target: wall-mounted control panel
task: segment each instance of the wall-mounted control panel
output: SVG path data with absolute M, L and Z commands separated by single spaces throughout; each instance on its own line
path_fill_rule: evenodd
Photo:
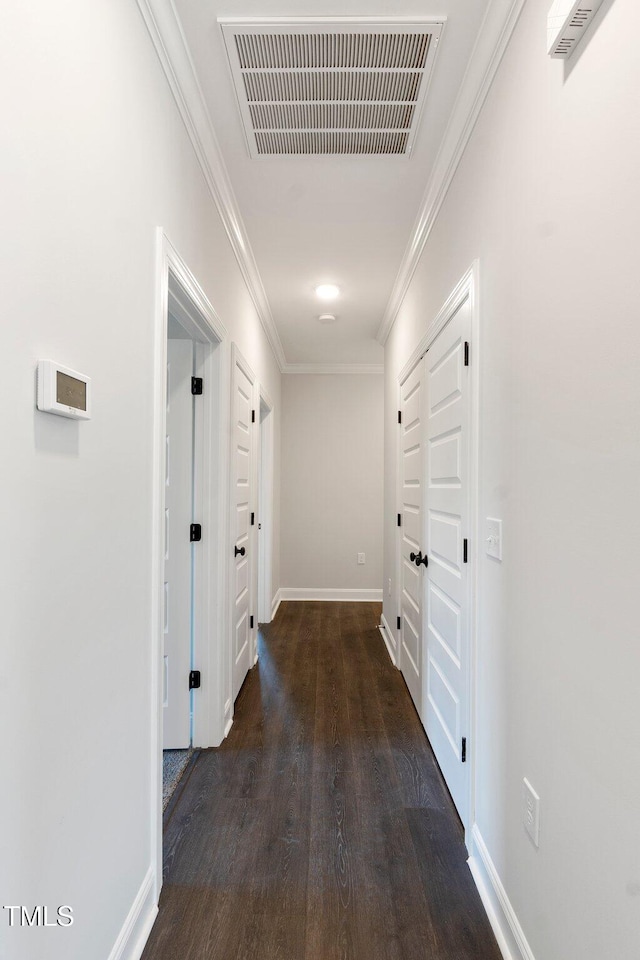
M 76 371 L 50 360 L 39 360 L 37 368 L 37 408 L 41 411 L 73 419 L 86 420 L 91 419 L 91 383 L 90 378 Z

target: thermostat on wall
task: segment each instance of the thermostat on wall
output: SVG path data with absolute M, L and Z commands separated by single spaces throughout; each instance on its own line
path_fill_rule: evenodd
M 50 360 L 39 360 L 37 370 L 37 406 L 39 410 L 69 418 L 86 420 L 91 419 L 91 383 L 90 378 Z

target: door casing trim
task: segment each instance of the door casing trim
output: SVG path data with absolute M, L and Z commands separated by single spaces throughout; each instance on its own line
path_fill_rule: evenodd
M 272 561 L 274 498 L 274 473 L 273 469 L 274 455 L 274 404 L 264 387 L 259 384 L 257 482 L 258 505 L 257 518 L 262 527 L 255 532 L 258 543 L 258 561 L 256 602 L 258 623 L 269 623 L 272 618 Z M 254 650 L 254 660 L 258 651 Z

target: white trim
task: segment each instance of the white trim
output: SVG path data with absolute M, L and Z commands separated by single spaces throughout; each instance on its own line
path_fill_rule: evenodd
M 361 375 L 365 374 L 372 375 L 382 375 L 384 372 L 384 364 L 359 364 L 333 363 L 286 363 L 282 368 L 282 374 L 319 375 Z
M 468 298 L 472 298 L 472 315 L 476 315 L 477 294 L 473 297 L 474 287 L 477 292 L 479 264 L 478 260 L 474 262 L 459 281 L 435 317 L 428 326 L 425 333 L 402 368 L 398 376 L 398 382 L 401 384 L 411 372 L 415 366 L 448 322 Z M 477 333 L 474 327 L 472 332 Z
M 280 587 L 274 596 L 272 602 L 271 617 L 272 621 L 275 617 L 280 605 L 282 601 L 282 592 Z
M 171 0 L 136 0 L 203 173 L 207 186 L 219 213 L 249 292 L 277 362 L 281 371 L 286 363 L 283 347 L 271 311 L 264 287 L 231 183 L 177 13 Z
M 492 0 L 486 13 L 441 144 L 429 182 L 421 203 L 409 243 L 406 248 L 385 312 L 377 333 L 377 340 L 384 346 L 392 328 L 431 232 L 477 121 L 523 7 L 526 0 Z
M 150 866 L 107 960 L 139 960 L 142 954 L 158 912 L 157 902 L 154 896 L 155 879 L 153 867 Z
M 282 587 L 279 592 L 281 601 L 300 601 L 307 600 L 341 602 L 339 601 L 358 602 L 382 602 L 382 589 L 353 589 L 331 588 L 294 588 Z
M 154 320 L 152 426 L 151 564 L 150 657 L 151 678 L 150 687 L 150 814 L 149 819 L 152 874 L 154 878 L 154 901 L 158 903 L 162 881 L 162 763 L 163 725 L 163 636 L 164 530 L 165 466 L 167 329 L 168 325 L 168 267 L 166 253 L 166 240 L 162 228 L 156 230 L 156 299 Z
M 229 17 L 223 16 L 218 18 L 218 23 L 242 26 L 300 25 L 305 27 L 311 20 L 314 24 L 325 25 L 332 25 L 337 21 L 343 25 L 352 25 L 357 28 L 360 24 L 385 26 L 391 23 L 400 27 L 433 22 L 431 18 L 426 18 L 394 15 L 393 17 L 385 16 L 317 16 L 309 17 L 301 16 L 297 17 L 277 16 L 272 17 L 248 16 Z M 446 17 L 440 15 L 434 19 L 440 22 L 446 22 Z
M 259 385 L 258 424 L 258 451 L 257 528 L 256 532 L 258 553 L 258 574 L 257 617 L 258 623 L 269 623 L 271 618 L 272 564 L 273 555 L 274 481 L 274 404 L 263 385 Z
M 475 260 L 461 282 L 466 283 L 471 313 L 470 376 L 471 386 L 470 447 L 469 451 L 470 487 L 469 507 L 470 511 L 470 553 L 471 569 L 470 574 L 469 673 L 469 709 L 468 714 L 469 736 L 468 760 L 469 768 L 468 821 L 465 832 L 465 842 L 469 850 L 472 842 L 471 831 L 476 815 L 476 780 L 478 756 L 476 748 L 478 723 L 476 714 L 477 704 L 479 597 L 480 545 L 481 529 L 480 522 L 481 484 L 480 462 L 481 440 L 481 367 L 482 347 L 479 299 L 480 270 L 479 261 Z
M 397 645 L 393 637 L 393 634 L 383 613 L 382 612 L 379 628 L 381 633 L 391 660 L 394 666 L 397 666 L 396 655 Z
M 479 830 L 475 823 L 472 830 L 472 854 L 468 860 L 468 864 L 504 960 L 536 960 L 531 949 Z

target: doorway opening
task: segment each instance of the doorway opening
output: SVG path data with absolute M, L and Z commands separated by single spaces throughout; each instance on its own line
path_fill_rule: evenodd
M 216 746 L 224 739 L 225 639 L 228 621 L 226 551 L 229 533 L 228 502 L 229 433 L 224 429 L 229 417 L 229 349 L 226 331 L 192 273 L 161 230 L 158 234 L 158 290 L 154 368 L 154 451 L 152 595 L 153 666 L 152 681 L 152 754 L 153 758 L 151 824 L 156 894 L 162 882 L 163 747 L 181 753 L 168 756 L 167 770 L 175 787 L 192 749 Z
M 164 591 L 163 708 L 163 756 L 162 799 L 165 810 L 193 754 L 193 709 L 195 690 L 191 683 L 195 648 L 195 575 L 198 543 L 195 495 L 195 464 L 201 457 L 201 434 L 196 429 L 196 404 L 199 399 L 197 342 L 178 320 L 175 298 L 169 290 L 167 334 L 166 440 L 165 467 Z

